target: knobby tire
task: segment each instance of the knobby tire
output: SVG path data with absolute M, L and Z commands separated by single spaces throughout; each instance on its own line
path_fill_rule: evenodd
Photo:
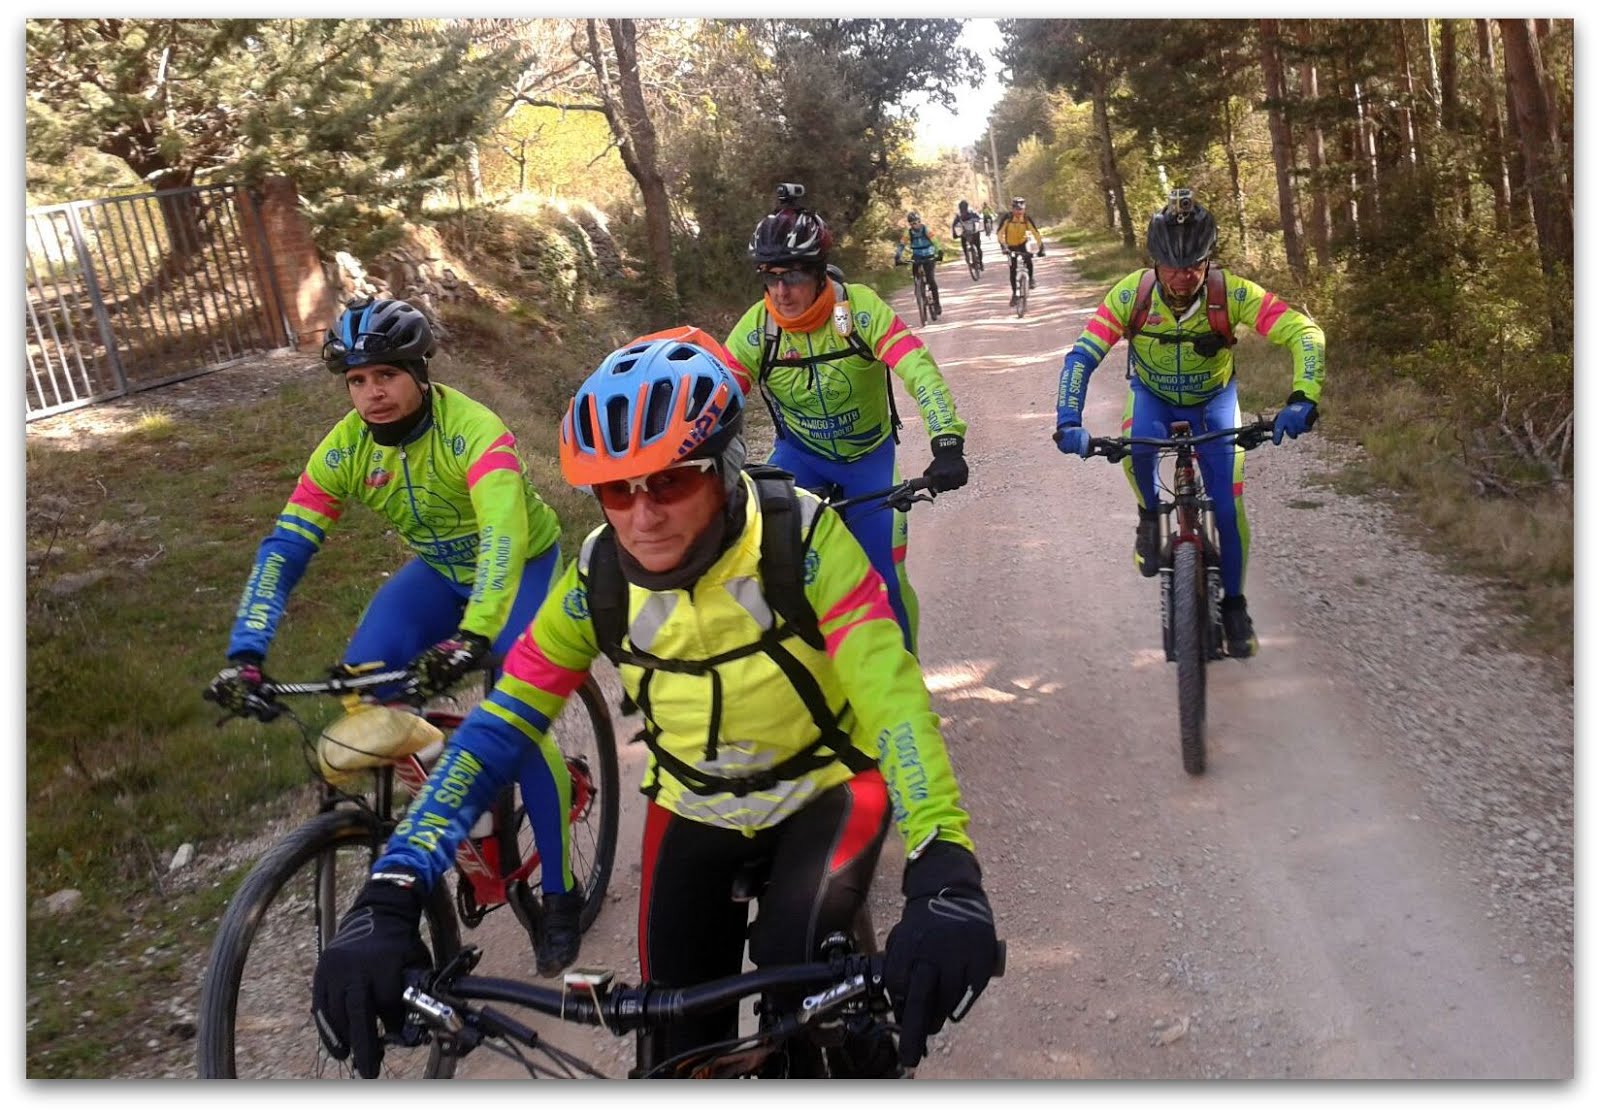
M 1182 757 L 1185 771 L 1197 776 L 1204 772 L 1206 759 L 1205 727 L 1206 707 L 1205 669 L 1207 657 L 1206 630 L 1209 622 L 1204 573 L 1199 546 L 1194 544 L 1174 545 L 1173 601 L 1173 640 L 1178 676 L 1178 703 Z
M 243 1077 L 347 1077 L 353 1074 L 352 1061 L 334 1061 L 321 1046 L 311 1014 L 311 977 L 318 956 L 388 837 L 371 814 L 342 809 L 317 815 L 271 849 L 253 867 L 227 907 L 215 937 L 201 991 L 196 1042 L 198 1074 L 203 1078 L 240 1078 L 239 1046 L 247 1041 Z M 433 888 L 424 910 L 425 937 L 437 965 L 460 951 L 459 931 L 447 885 Z M 458 1061 L 432 1043 L 415 1049 L 390 1049 L 383 1062 L 386 1075 L 408 1066 L 421 1068 L 424 1077 L 452 1077 Z M 247 962 L 260 941 L 263 963 L 251 974 L 251 1000 L 273 1001 L 271 1018 L 247 1017 L 248 1036 L 241 1041 L 238 1011 Z M 304 884 L 297 876 L 310 865 L 315 889 L 332 892 L 341 882 L 331 869 L 346 866 L 344 901 L 325 908 L 296 889 L 284 894 L 285 886 Z M 280 1047 L 287 1038 L 294 1041 L 294 1051 L 285 1054 Z M 337 862 L 340 851 L 357 851 L 351 860 Z

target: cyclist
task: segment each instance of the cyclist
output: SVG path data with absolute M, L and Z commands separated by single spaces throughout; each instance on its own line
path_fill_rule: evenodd
M 408 689 L 421 698 L 446 691 L 468 673 L 505 652 L 536 611 L 560 568 L 559 520 L 526 480 L 515 439 L 499 416 L 458 390 L 430 381 L 429 364 L 436 346 L 432 329 L 423 312 L 399 299 L 352 300 L 327 334 L 321 357 L 327 370 L 340 376 L 355 408 L 334 426 L 312 454 L 273 531 L 262 542 L 243 592 L 227 651 L 228 662 L 208 687 L 209 696 L 227 709 L 243 714 L 264 677 L 263 664 L 291 593 L 348 503 L 364 503 L 388 519 L 416 555 L 375 591 L 342 657 L 346 666 L 379 661 L 406 664 L 413 676 Z M 566 810 L 555 808 L 567 768 L 529 760 L 520 779 L 542 858 L 547 863 L 565 862 Z M 544 869 L 544 968 L 577 950 L 582 900 L 569 869 Z M 395 699 L 404 693 L 392 688 L 377 695 Z
M 914 1066 L 946 1020 L 958 1020 L 992 975 L 997 954 L 994 924 L 949 761 L 917 662 L 902 645 L 880 578 L 839 518 L 810 493 L 796 488 L 785 500 L 806 540 L 793 542 L 813 623 L 809 638 L 786 621 L 788 610 L 769 588 L 767 503 L 743 463 L 743 394 L 719 344 L 643 338 L 612 353 L 578 389 L 560 426 L 560 458 L 565 479 L 594 492 L 604 516 L 512 652 L 495 694 L 459 727 L 441 764 L 462 770 L 456 794 L 424 799 L 400 828 L 315 971 L 314 996 L 318 1026 L 331 1053 L 373 1077 L 382 1052 L 374 1026 L 399 1027 L 406 968 L 428 963 L 418 927 L 425 894 L 449 863 L 460 840 L 515 768 L 520 749 L 552 750 L 548 727 L 602 650 L 601 626 L 617 630 L 613 650 L 624 689 L 642 713 L 650 756 L 646 771 L 638 945 L 641 977 L 665 986 L 684 987 L 739 972 L 747 938 L 747 905 L 734 900 L 734 882 L 753 862 L 767 863 L 765 886 L 747 944 L 757 966 L 813 961 L 828 934 L 848 930 L 863 902 L 892 816 L 908 848 L 902 918 L 887 937 L 886 982 L 901 1028 L 898 1062 Z M 657 1059 L 735 1035 L 737 1010 L 657 1034 Z M 891 1044 L 858 1037 L 829 1057 L 834 1072 L 897 1073 Z M 398 854 L 418 825 L 440 833 L 427 856 Z M 820 1065 L 805 1049 L 794 1048 L 791 1075 Z
M 982 252 L 979 215 L 970 209 L 967 201 L 963 200 L 958 203 L 958 208 L 952 220 L 951 229 L 952 237 L 962 241 L 964 252 L 969 245 L 975 252 L 981 264 Z
M 984 235 L 992 234 L 994 218 L 994 211 L 990 203 L 986 200 L 982 205 L 981 212 Z
M 1232 327 L 1242 323 L 1291 353 L 1294 368 L 1289 399 L 1276 418 L 1272 441 L 1296 438 L 1314 425 L 1325 370 L 1325 338 L 1318 324 L 1254 282 L 1224 271 L 1214 260 L 1218 232 L 1213 215 L 1194 199 L 1191 189 L 1173 189 L 1165 206 L 1150 217 L 1145 246 L 1154 266 L 1154 285 L 1148 285 L 1147 318 L 1129 344 L 1130 389 L 1121 428 L 1131 436 L 1166 437 L 1172 420 L 1188 420 L 1197 431 L 1240 425 L 1232 349 Z M 1244 658 L 1256 653 L 1257 643 L 1243 590 L 1250 535 L 1243 502 L 1244 449 L 1224 441 L 1212 441 L 1196 449 L 1219 536 L 1223 591 L 1222 616 L 1229 655 Z M 1135 271 L 1115 284 L 1065 357 L 1058 390 L 1056 443 L 1062 452 L 1088 456 L 1089 436 L 1082 423 L 1082 407 L 1091 374 L 1114 344 L 1128 332 L 1146 271 Z M 1134 560 L 1143 576 L 1156 576 L 1162 559 L 1154 448 L 1135 448 L 1124 464 L 1139 507 Z M 1226 310 L 1226 336 L 1209 327 L 1211 317 Z
M 899 479 L 896 457 L 898 421 L 888 371 L 898 375 L 918 405 L 931 440 L 932 460 L 923 473 L 941 492 L 960 488 L 969 478 L 963 449 L 966 425 L 930 352 L 874 290 L 859 283 L 846 283 L 826 266 L 833 235 L 822 218 L 809 209 L 782 206 L 758 224 L 748 249 L 768 293 L 735 326 L 726 341 L 737 371 L 759 388 L 772 415 L 777 439 L 768 461 L 791 473 L 802 486 L 815 489 L 836 483 L 847 497 L 888 487 Z M 905 574 L 906 516 L 857 507 L 846 511 L 845 520 L 889 589 L 890 602 L 912 652 L 916 653 L 917 599 Z
M 1025 248 L 1030 233 L 1038 247 L 1036 254 L 1045 256 L 1045 245 L 1037 226 L 1026 212 L 1026 200 L 1021 197 L 1013 197 L 1009 214 L 1001 221 L 996 232 L 996 237 L 1003 249 L 1009 253 L 1012 290 L 1010 304 L 1014 306 L 1018 300 L 1017 279 L 1017 258 L 1019 254 L 1026 267 L 1029 290 L 1036 288 L 1032 256 Z
M 912 264 L 914 271 L 920 272 L 927 286 L 932 320 L 937 321 L 942 312 L 936 274 L 936 263 L 943 260 L 943 248 L 935 242 L 932 232 L 923 222 L 918 211 L 909 211 L 906 215 L 906 228 L 896 245 L 894 265 L 901 265 L 903 252 L 909 248 L 912 256 Z

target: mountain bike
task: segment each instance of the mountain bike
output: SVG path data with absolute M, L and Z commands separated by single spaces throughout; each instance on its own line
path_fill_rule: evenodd
M 964 256 L 969 273 L 973 281 L 978 281 L 981 276 L 984 266 L 981 243 L 963 236 L 962 239 Z
M 983 216 L 983 234 L 993 236 L 993 218 L 990 216 Z
M 636 1060 L 630 1078 L 832 1077 L 886 1077 L 900 1074 L 898 1062 L 850 1063 L 842 1052 L 846 1040 L 893 1051 L 896 1028 L 884 983 L 884 957 L 860 953 L 842 933 L 835 933 L 822 943 L 823 958 L 813 963 L 765 967 L 693 986 L 677 988 L 619 983 L 609 969 L 568 970 L 559 990 L 514 980 L 471 976 L 480 956 L 475 946 L 462 950 L 423 983 L 404 991 L 412 1014 L 397 1041 L 415 1040 L 458 1061 L 481 1046 L 514 1060 L 533 1077 L 605 1077 L 598 1069 L 554 1045 L 522 1021 L 487 1003 L 511 1004 L 572 1023 L 604 1028 L 618 1036 L 636 1034 Z M 655 1061 L 648 1033 L 684 1019 L 716 1011 L 750 997 L 757 997 L 757 1031 Z M 776 1007 L 772 995 L 805 993 L 797 1007 Z M 798 1041 L 816 1049 L 802 1066 L 791 1052 Z M 1005 943 L 1000 941 L 994 978 L 1005 974 Z M 547 1056 L 550 1064 L 537 1063 L 520 1049 Z
M 1016 317 L 1021 318 L 1025 315 L 1028 297 L 1029 284 L 1026 278 L 1026 268 L 1023 260 L 1032 254 L 1023 246 L 1007 249 L 1009 257 L 1009 277 Z
M 1174 469 L 1169 501 L 1159 501 L 1157 511 L 1162 517 L 1163 549 L 1158 567 L 1163 647 L 1166 660 L 1176 663 L 1181 754 L 1184 768 L 1191 776 L 1204 773 L 1206 760 L 1206 699 L 1205 664 L 1227 655 L 1221 613 L 1222 594 L 1220 550 L 1213 518 L 1214 500 L 1204 496 L 1196 472 L 1196 446 L 1230 437 L 1247 452 L 1271 438 L 1273 418 L 1263 417 L 1245 426 L 1193 434 L 1189 421 L 1173 421 L 1168 438 L 1128 437 L 1090 439 L 1090 456 L 1099 455 L 1113 463 L 1121 461 L 1135 445 L 1154 447 L 1160 456 L 1174 456 Z
M 348 1076 L 350 1068 L 326 1055 L 311 1019 L 311 981 L 319 955 L 365 882 L 401 816 L 400 795 L 420 792 L 445 740 L 466 716 L 452 711 L 426 710 L 421 717 L 440 737 L 422 752 L 377 753 L 348 764 L 372 761 L 371 769 L 338 778 L 366 788 L 338 787 L 323 774 L 331 759 L 342 766 L 349 751 L 335 742 L 332 724 L 318 736 L 282 702 L 282 697 L 326 695 L 357 699 L 366 691 L 405 680 L 406 671 L 395 670 L 306 682 L 266 684 L 252 716 L 267 722 L 285 713 L 300 727 L 310 764 L 319 777 L 317 814 L 265 852 L 241 883 L 220 920 L 202 985 L 197 1034 L 199 1077 L 243 1078 Z M 441 962 L 461 951 L 460 926 L 477 927 L 489 912 L 508 904 L 533 943 L 543 912 L 535 886 L 541 865 L 524 808 L 508 785 L 457 851 L 454 887 L 442 881 L 430 892 L 423 919 L 424 938 Z M 586 895 L 579 925 L 588 930 L 599 913 L 614 864 L 620 806 L 618 761 L 613 727 L 602 694 L 591 675 L 551 728 L 573 782 L 569 816 L 572 869 Z M 387 1073 L 446 1078 L 455 1070 L 455 1058 L 436 1046 L 402 1051 L 385 1063 Z

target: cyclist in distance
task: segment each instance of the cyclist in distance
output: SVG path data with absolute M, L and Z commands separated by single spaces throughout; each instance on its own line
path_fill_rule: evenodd
M 980 217 L 970 209 L 967 201 L 963 200 L 958 203 L 958 208 L 952 220 L 951 229 L 952 237 L 961 240 L 964 249 L 969 243 L 976 248 L 980 259 L 982 255 L 981 236 L 980 230 L 981 224 Z
M 910 211 L 906 213 L 907 226 L 896 245 L 894 265 L 901 265 L 903 253 L 908 249 L 911 253 L 913 270 L 921 274 L 927 286 L 931 318 L 936 322 L 942 312 L 935 265 L 943 258 L 943 248 L 934 240 L 932 231 L 925 225 L 917 211 Z
M 227 650 L 228 663 L 206 689 L 209 697 L 231 712 L 244 713 L 252 694 L 265 682 L 264 662 L 292 591 L 348 504 L 363 503 L 387 519 L 416 555 L 375 591 L 342 656 L 345 667 L 378 661 L 410 668 L 409 692 L 422 699 L 443 692 L 495 655 L 503 655 L 543 602 L 560 566 L 559 520 L 526 479 L 515 439 L 497 415 L 458 390 L 429 380 L 436 339 L 426 316 L 404 300 L 352 300 L 327 334 L 321 357 L 327 370 L 340 378 L 355 408 L 334 426 L 312 453 L 272 532 L 261 542 L 242 595 Z M 568 776 L 564 761 L 548 766 L 530 751 L 519 780 L 543 862 L 566 864 Z M 558 969 L 576 956 L 583 896 L 567 867 L 543 869 L 545 927 L 539 965 Z M 405 691 L 377 689 L 380 698 L 399 698 Z
M 1030 233 L 1038 248 L 1036 254 L 1042 257 L 1045 253 L 1045 245 L 1037 226 L 1026 212 L 1026 200 L 1021 197 L 1013 197 L 1009 214 L 1002 219 L 996 231 L 996 237 L 1003 249 L 1012 254 L 1021 254 L 1021 261 L 1025 264 L 1029 290 L 1035 288 L 1035 283 L 1032 255 L 1026 252 L 1026 244 Z M 1018 299 L 1017 290 L 1013 287 L 1010 304 L 1015 305 Z
M 1087 457 L 1090 437 L 1082 422 L 1082 409 L 1091 374 L 1119 338 L 1129 339 L 1129 392 L 1121 424 L 1125 436 L 1166 438 L 1172 420 L 1187 420 L 1197 432 L 1240 425 L 1232 352 L 1233 328 L 1241 323 L 1290 352 L 1293 365 L 1291 393 L 1275 421 L 1273 442 L 1296 438 L 1314 425 L 1325 372 L 1324 332 L 1313 320 L 1252 281 L 1223 270 L 1215 261 L 1217 234 L 1215 219 L 1186 188 L 1171 190 L 1167 204 L 1149 219 L 1145 246 L 1154 270 L 1132 272 L 1114 285 L 1065 357 L 1058 388 L 1056 443 L 1062 452 Z M 1259 647 L 1243 592 L 1250 537 L 1243 499 L 1244 449 L 1227 441 L 1212 441 L 1195 449 L 1219 536 L 1223 590 L 1222 617 L 1229 656 L 1250 657 Z M 1144 576 L 1156 576 L 1162 559 L 1155 448 L 1136 446 L 1124 464 L 1140 512 L 1133 560 Z
M 318 1024 L 331 1053 L 372 1077 L 382 1053 L 375 1024 L 400 1025 L 407 970 L 429 959 L 417 930 L 425 893 L 448 866 L 461 839 L 517 766 L 522 750 L 550 750 L 549 725 L 600 654 L 614 659 L 625 691 L 642 715 L 648 751 L 638 926 L 640 975 L 659 986 L 684 987 L 740 972 L 747 939 L 748 905 L 735 899 L 734 882 L 752 863 L 764 863 L 765 886 L 747 944 L 757 966 L 815 961 L 828 934 L 849 931 L 862 904 L 892 817 L 908 848 L 902 917 L 886 939 L 886 984 L 902 1031 L 897 1054 L 891 1040 L 854 1037 L 827 1055 L 832 1074 L 893 1075 L 925 1055 L 927 1037 L 961 1016 L 991 978 L 997 956 L 995 929 L 955 778 L 919 666 L 904 647 L 880 577 L 841 520 L 816 497 L 768 469 L 745 470 L 742 391 L 719 343 L 697 329 L 640 338 L 610 355 L 578 389 L 561 424 L 560 457 L 565 479 L 595 493 L 604 517 L 514 648 L 495 694 L 457 730 L 440 765 L 458 770 L 457 792 L 423 799 L 403 823 L 316 969 L 314 995 Z M 739 1016 L 734 1008 L 657 1033 L 658 1055 L 667 1056 L 735 1035 Z M 789 1050 L 787 1074 L 822 1069 L 808 1042 Z M 405 848 L 418 828 L 440 832 L 425 855 Z M 773 574 L 775 552 L 788 552 L 791 579 Z
M 981 209 L 981 213 L 983 224 L 983 230 L 985 234 L 991 234 L 993 229 L 994 211 L 990 203 L 985 199 Z
M 751 307 L 729 333 L 726 346 L 747 390 L 752 382 L 765 399 L 777 434 L 769 462 L 791 473 L 802 486 L 814 489 L 837 483 L 847 497 L 887 488 L 900 479 L 895 456 L 899 423 L 888 373 L 896 374 L 918 406 L 930 438 L 932 459 L 923 474 L 942 492 L 963 487 L 969 479 L 963 440 L 968 425 L 958 415 L 952 395 L 929 350 L 877 293 L 866 285 L 846 281 L 827 261 L 834 237 L 824 220 L 813 211 L 780 201 L 778 209 L 757 224 L 748 252 L 767 291 L 764 299 Z M 913 653 L 916 649 L 917 599 L 904 573 L 906 516 L 859 507 L 845 511 L 845 520 L 888 587 L 892 607 Z

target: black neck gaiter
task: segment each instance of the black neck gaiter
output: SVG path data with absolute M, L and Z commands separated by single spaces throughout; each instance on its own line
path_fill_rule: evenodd
M 432 419 L 431 392 L 424 395 L 422 403 L 412 414 L 392 422 L 382 423 L 365 422 L 377 444 L 387 447 L 396 447 L 414 440 L 425 432 Z

